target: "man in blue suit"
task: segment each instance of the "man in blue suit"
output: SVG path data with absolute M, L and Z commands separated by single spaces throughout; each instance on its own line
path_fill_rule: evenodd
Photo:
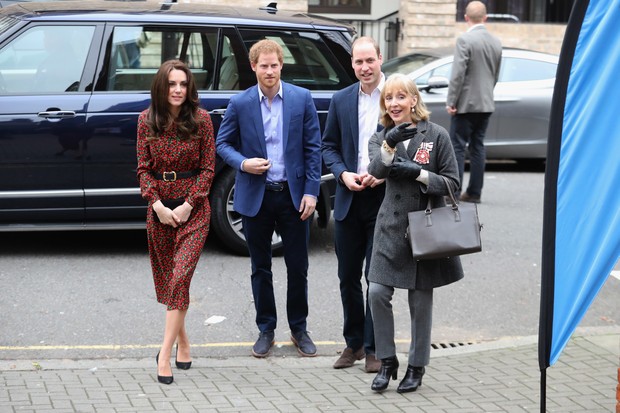
M 368 301 L 365 302 L 361 281 L 364 259 L 367 263 L 364 272 L 368 286 L 368 272 L 372 250 L 375 220 L 385 192 L 385 185 L 367 172 L 368 162 L 368 141 L 378 128 L 381 90 L 386 79 L 381 70 L 382 58 L 378 44 L 371 37 L 360 37 L 352 44 L 352 65 L 359 82 L 338 92 L 333 96 L 329 110 L 321 148 L 324 162 L 337 179 L 334 213 L 335 225 L 335 247 L 338 260 L 338 273 L 344 319 L 343 331 L 346 347 L 333 367 L 338 369 L 351 367 L 355 361 L 365 358 L 365 369 L 367 373 L 378 372 L 381 362 L 375 358 L 374 329 Z
M 277 317 L 273 286 L 271 239 L 276 225 L 282 237 L 284 248 L 284 258 L 287 268 L 287 316 L 293 342 L 302 356 L 316 356 L 316 347 L 307 332 L 306 321 L 308 313 L 307 282 L 309 233 L 308 219 L 314 213 L 320 184 L 321 169 L 320 146 L 320 128 L 316 110 L 310 91 L 281 81 L 280 75 L 283 64 L 283 50 L 279 44 L 270 40 L 261 40 L 252 46 L 249 56 L 252 69 L 256 74 L 258 84 L 231 98 L 216 139 L 217 152 L 228 165 L 237 170 L 233 208 L 242 215 L 243 229 L 250 255 L 252 272 L 251 279 L 259 336 L 251 352 L 256 357 L 267 357 L 274 342 Z

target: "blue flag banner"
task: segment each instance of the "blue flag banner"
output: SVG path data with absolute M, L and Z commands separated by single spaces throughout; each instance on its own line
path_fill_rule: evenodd
M 539 362 L 543 380 L 542 386 L 544 391 L 544 370 L 556 362 L 578 324 L 608 277 L 620 255 L 620 29 L 620 0 L 576 0 L 567 27 L 560 57 L 551 112 L 545 184 L 542 258 L 541 307 L 539 333 Z

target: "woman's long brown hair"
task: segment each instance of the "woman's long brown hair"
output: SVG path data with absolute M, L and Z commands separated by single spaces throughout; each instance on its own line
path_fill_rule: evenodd
M 156 139 L 168 129 L 176 123 L 177 129 L 177 134 L 180 139 L 185 141 L 196 137 L 199 126 L 196 116 L 197 111 L 199 107 L 199 98 L 192 72 L 185 63 L 180 60 L 169 60 L 162 63 L 151 84 L 151 102 L 146 122 L 151 132 L 149 140 Z M 178 117 L 174 118 L 170 111 L 170 106 L 168 102 L 169 86 L 169 73 L 173 70 L 181 70 L 187 75 L 187 90 L 186 99 L 183 103 Z

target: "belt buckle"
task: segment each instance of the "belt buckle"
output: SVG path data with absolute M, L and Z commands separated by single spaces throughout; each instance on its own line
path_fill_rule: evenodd
M 271 191 L 280 192 L 284 190 L 284 184 L 280 182 L 268 182 L 267 185 L 267 189 Z
M 177 178 L 176 173 L 175 171 L 172 171 L 168 172 L 163 172 L 162 175 L 163 181 L 168 182 L 172 182 L 176 181 Z M 172 179 L 167 179 L 167 174 L 172 174 Z

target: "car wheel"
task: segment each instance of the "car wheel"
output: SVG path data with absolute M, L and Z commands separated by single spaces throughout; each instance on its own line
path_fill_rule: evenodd
M 238 254 L 245 255 L 249 255 L 243 229 L 241 215 L 233 210 L 233 204 L 235 172 L 232 168 L 225 168 L 216 178 L 212 186 L 210 201 L 212 210 L 211 219 L 211 226 L 213 231 L 222 243 L 229 249 Z M 283 247 L 281 235 L 275 230 L 272 239 L 272 250 L 274 254 L 280 253 Z

